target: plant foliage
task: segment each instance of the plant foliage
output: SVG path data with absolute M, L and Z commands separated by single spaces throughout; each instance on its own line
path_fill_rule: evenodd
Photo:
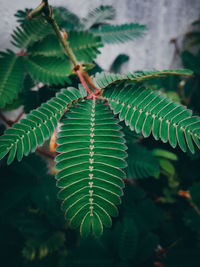
M 24 67 L 23 62 L 23 58 L 13 53 L 13 52 L 9 50 L 6 52 L 1 52 L 0 57 L 0 63 L 1 67 L 0 74 L 0 108 L 4 108 L 7 103 L 9 104 L 12 103 L 21 89 L 23 81 L 24 75 L 23 71 Z
M 146 30 L 146 26 L 134 23 L 118 25 L 110 24 L 116 15 L 113 6 L 101 6 L 91 11 L 83 20 L 63 7 L 53 7 L 51 20 L 55 18 L 62 32 L 53 31 L 47 18 L 47 9 L 31 20 L 27 19 L 27 10 L 21 10 L 16 13 L 19 25 L 12 34 L 12 44 L 20 50 L 16 53 L 10 50 L 0 53 L 0 108 L 4 111 L 20 107 L 25 113 L 14 121 L 4 118 L 8 115 L 1 112 L 0 117 L 7 127 L 0 124 L 0 165 L 1 169 L 0 190 L 0 208 L 1 259 L 3 266 L 43 267 L 60 266 L 108 266 L 141 267 L 145 266 L 186 267 L 199 267 L 200 227 L 200 198 L 198 193 L 200 188 L 199 166 L 200 152 L 200 116 L 199 94 L 200 78 L 199 52 L 183 51 L 181 57 L 184 69 L 154 70 L 130 72 L 124 71 L 121 75 L 121 66 L 130 58 L 124 54 L 119 55 L 114 61 L 109 72 L 104 72 L 95 61 L 104 44 L 123 43 L 142 36 Z M 189 46 L 198 45 L 198 34 L 194 32 L 185 36 L 194 40 Z M 61 33 L 66 40 L 65 45 L 57 40 L 64 40 L 56 37 Z M 35 152 L 48 160 L 43 160 L 31 152 Z M 72 59 L 73 55 L 75 59 L 75 65 Z
M 144 33 L 146 29 L 147 28 L 143 25 L 142 25 L 131 23 L 132 24 L 114 25 L 103 25 L 97 28 L 92 28 L 91 30 L 95 35 L 100 36 L 101 36 L 103 42 L 106 43 L 110 44 L 117 43 L 123 43 L 134 39 L 142 36 Z

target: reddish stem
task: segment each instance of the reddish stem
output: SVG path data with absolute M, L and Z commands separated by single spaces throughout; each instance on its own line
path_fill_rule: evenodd
M 23 114 L 24 114 L 24 111 L 23 111 L 21 112 L 20 112 L 16 119 L 13 121 L 8 119 L 1 113 L 0 112 L 0 117 L 4 123 L 5 122 L 9 127 L 12 127 L 13 124 L 18 122 Z
M 16 53 L 17 56 L 26 56 L 28 54 L 23 50 L 19 51 L 21 52 Z
M 88 93 L 92 95 L 93 93 L 89 88 L 80 70 L 81 69 L 75 69 L 75 71 L 81 82 L 84 87 Z
M 4 123 L 5 123 L 10 127 L 12 127 L 13 123 L 13 121 L 9 120 L 1 113 L 0 112 L 0 117 Z
M 16 123 L 20 120 L 24 113 L 24 111 L 21 111 L 15 120 L 15 121 L 12 122 L 15 123 Z
M 84 71 L 82 72 L 83 76 L 90 86 L 97 92 L 101 91 L 101 90 L 97 88 L 93 82 L 93 81 L 86 71 Z
M 51 153 L 49 153 L 49 152 L 42 149 L 43 148 L 38 147 L 36 150 L 36 152 L 37 152 L 42 155 L 48 158 L 53 159 L 55 158 L 55 155 Z

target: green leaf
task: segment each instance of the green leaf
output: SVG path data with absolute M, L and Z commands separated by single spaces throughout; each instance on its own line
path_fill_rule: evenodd
M 55 6 L 57 7 L 53 7 L 53 13 L 56 20 L 56 21 L 60 27 L 66 29 L 68 31 L 80 28 L 82 26 L 79 18 L 78 17 L 78 16 L 71 12 L 67 9 L 63 7 L 59 7 Z
M 10 104 L 12 103 L 14 99 L 16 99 L 19 92 L 22 88 L 24 76 L 24 72 L 23 59 L 21 56 L 18 56 L 13 52 L 9 50 L 6 52 L 1 52 L 0 55 L 0 66 L 1 64 L 0 73 L 0 108 L 4 108 L 6 104 Z
M 86 31 L 79 31 L 81 32 L 74 31 L 70 31 L 68 34 L 68 39 L 69 43 L 73 50 L 73 51 L 78 61 L 92 62 L 100 52 L 98 49 L 103 46 L 100 37 L 97 37 L 93 35 L 93 34 Z M 28 54 L 32 56 L 58 57 L 66 60 L 67 56 L 65 55 L 64 51 L 57 38 L 55 35 L 48 35 L 47 37 L 40 41 L 36 43 L 28 50 Z
M 148 177 L 157 175 L 159 172 L 159 163 L 158 161 L 151 151 L 147 150 L 146 148 L 141 146 L 137 144 L 133 144 L 128 146 L 128 157 L 127 164 L 128 162 L 127 173 L 127 177 L 130 178 L 146 178 Z
M 17 18 L 17 22 L 21 24 L 23 24 L 25 22 L 28 12 L 31 12 L 32 10 L 33 9 L 29 9 L 25 8 L 24 10 L 19 10 L 13 15 Z
M 95 36 L 91 33 L 86 31 L 80 31 L 78 32 L 74 31 L 70 31 L 69 34 L 68 38 L 70 46 L 73 50 L 73 52 L 75 55 L 77 59 L 77 60 L 87 62 L 92 62 L 93 58 L 94 60 L 100 52 L 98 49 L 103 46 L 100 37 Z
M 32 111 L 27 115 L 25 119 L 21 119 L 19 123 L 14 124 L 13 127 L 6 130 L 4 135 L 0 137 L 0 159 L 4 157 L 8 152 L 8 164 L 12 163 L 12 162 L 16 156 L 19 162 L 22 159 L 23 155 L 27 156 L 30 152 L 34 152 L 36 150 L 37 146 L 41 146 L 46 140 L 50 138 L 57 126 L 57 124 L 64 112 L 71 103 L 81 98 L 81 96 L 78 90 L 73 88 L 64 89 L 50 100 L 43 104 L 37 109 Z
M 125 54 L 121 54 L 117 56 L 117 57 L 112 64 L 110 68 L 110 72 L 119 73 L 121 72 L 122 65 L 125 63 L 129 60 L 129 56 Z
M 57 175 L 57 186 L 62 189 L 59 194 L 59 198 L 63 200 L 62 208 L 65 212 L 65 216 L 72 228 L 80 227 L 81 236 L 87 237 L 91 232 L 96 236 L 101 235 L 103 230 L 103 224 L 106 228 L 111 226 L 111 216 L 118 216 L 118 211 L 116 205 L 121 204 L 122 189 L 124 185 L 122 180 L 126 174 L 120 169 L 126 167 L 124 159 L 126 155 L 125 151 L 126 147 L 124 143 L 123 135 L 120 130 L 121 127 L 117 124 L 118 120 L 114 119 L 112 114 L 104 104 L 98 101 L 86 100 L 86 101 L 76 105 L 70 112 L 66 114 L 67 119 L 62 120 L 61 130 L 58 134 L 57 145 L 58 143 L 57 152 L 62 153 L 56 157 L 57 164 L 56 167 L 59 171 Z
M 165 70 L 161 71 L 156 70 L 150 71 L 138 71 L 133 73 L 123 74 L 125 75 L 108 73 L 104 72 L 98 73 L 95 76 L 94 81 L 99 88 L 104 89 L 109 86 L 113 84 L 113 83 L 126 81 L 139 82 L 147 81 L 156 78 L 160 78 L 172 75 L 177 75 L 190 76 L 194 73 L 190 70 L 184 69 L 173 69 L 169 70 Z
M 64 51 L 57 38 L 55 35 L 48 35 L 43 39 L 33 44 L 28 50 L 28 55 L 35 56 L 56 57 L 61 58 L 66 58 Z
M 199 74 L 200 72 L 200 49 L 196 55 L 195 55 L 188 51 L 183 51 L 181 54 L 182 62 L 184 67 L 187 68 L 188 68 L 194 71 L 194 73 Z
M 161 139 L 164 143 L 169 142 L 174 149 L 178 144 L 185 153 L 188 149 L 192 153 L 196 152 L 194 144 L 200 149 L 200 117 L 196 116 L 192 116 L 192 111 L 179 103 L 173 101 L 164 94 L 158 91 L 153 91 L 137 85 L 123 85 L 123 84 L 117 87 L 113 86 L 104 90 L 103 95 L 108 101 L 112 110 L 113 110 L 115 114 L 119 114 L 120 121 L 124 120 L 126 125 L 130 127 L 130 129 L 136 131 L 136 133 L 142 133 L 144 137 L 148 137 L 152 133 L 153 137 L 157 140 Z
M 132 218 L 125 217 L 123 221 L 123 229 L 120 235 L 119 246 L 119 255 L 122 260 L 126 260 L 134 258 L 135 255 L 137 250 L 138 245 L 138 241 L 139 233 L 137 226 L 135 222 Z
M 21 26 L 16 28 L 16 29 L 12 35 L 13 40 L 10 42 L 14 45 L 19 48 L 24 49 L 28 47 L 29 46 L 33 45 L 34 42 L 40 40 L 49 34 L 53 34 L 53 31 L 50 25 L 43 20 L 45 19 L 39 19 L 37 20 L 25 20 L 25 22 Z
M 101 6 L 97 8 L 96 8 L 90 12 L 87 16 L 87 17 L 82 20 L 84 30 L 85 29 L 89 29 L 98 25 L 104 24 L 107 23 L 108 20 L 113 20 L 115 17 L 115 9 L 111 6 Z
M 178 159 L 177 155 L 169 151 L 161 149 L 153 149 L 152 151 L 153 155 L 159 158 L 163 158 L 175 161 L 179 160 Z
M 132 23 L 131 24 L 113 25 L 103 25 L 97 28 L 92 28 L 90 31 L 96 35 L 101 37 L 103 43 L 113 44 L 114 43 L 122 43 L 133 40 L 137 38 L 142 36 L 145 33 L 146 27 L 145 25 L 141 25 Z
M 53 84 L 57 85 L 60 84 L 64 85 L 66 81 L 70 83 L 70 80 L 68 76 L 71 74 L 72 70 L 72 64 L 69 60 L 65 59 L 59 59 L 55 57 L 45 57 L 37 56 L 33 57 L 32 56 L 25 58 L 25 65 L 28 71 L 33 78 L 38 81 L 43 82 L 47 84 Z
M 51 233 L 48 233 L 51 235 L 47 236 L 47 234 L 45 237 L 37 236 L 33 236 L 26 240 L 28 241 L 25 242 L 25 246 L 23 249 L 22 253 L 24 257 L 30 261 L 31 261 L 37 258 L 37 256 L 40 260 L 42 259 L 53 252 L 61 249 L 64 244 L 65 240 L 65 235 L 63 232 L 59 231 L 55 231 Z

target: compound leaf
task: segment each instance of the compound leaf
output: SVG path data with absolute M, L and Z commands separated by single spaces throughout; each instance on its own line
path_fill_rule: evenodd
M 125 124 L 137 133 L 142 133 L 144 137 L 148 137 L 152 133 L 153 137 L 157 140 L 161 139 L 164 143 L 169 142 L 174 149 L 178 145 L 185 152 L 188 150 L 194 153 L 195 151 L 194 143 L 200 149 L 200 116 L 192 116 L 192 111 L 188 109 L 184 106 L 177 102 L 173 102 L 171 99 L 161 92 L 157 91 L 153 91 L 144 87 L 132 84 L 126 85 L 122 84 L 118 86 L 112 86 L 104 90 L 103 95 L 108 101 L 112 110 L 113 110 L 115 114 L 119 114 L 120 121 L 125 121 Z
M 113 44 L 114 43 L 122 43 L 133 40 L 143 35 L 146 29 L 146 27 L 145 25 L 141 25 L 132 23 L 131 24 L 113 25 L 103 25 L 97 28 L 92 28 L 90 31 L 96 35 L 101 37 L 103 43 Z
M 0 63 L 1 67 L 0 72 L 0 108 L 4 108 L 6 104 L 10 104 L 12 103 L 14 99 L 16 99 L 17 95 L 21 89 L 23 84 L 24 74 L 23 58 L 22 57 L 17 55 L 13 52 L 9 50 L 6 52 L 1 52 L 0 55 Z
M 6 129 L 5 134 L 0 137 L 0 159 L 9 153 L 7 161 L 8 164 L 11 164 L 16 156 L 18 161 L 22 160 L 23 155 L 27 156 L 30 152 L 34 152 L 36 150 L 37 146 L 41 146 L 53 133 L 62 115 L 71 103 L 81 98 L 81 96 L 78 90 L 73 88 L 66 89 L 62 89 L 62 91 L 56 94 L 56 97 L 54 97 L 45 103 L 35 110 L 33 110 L 27 115 L 25 119 L 21 119 L 19 123 L 15 123 L 12 128 Z
M 97 8 L 96 8 L 89 13 L 87 17 L 82 20 L 84 30 L 85 29 L 89 29 L 92 27 L 99 25 L 104 24 L 109 20 L 111 20 L 115 18 L 115 9 L 111 6 L 101 6 Z
M 58 145 L 57 150 L 61 154 L 56 157 L 57 164 L 56 167 L 59 171 L 57 175 L 57 186 L 62 189 L 59 193 L 59 198 L 63 200 L 62 208 L 65 212 L 66 218 L 72 228 L 76 228 L 80 225 L 80 231 L 82 236 L 87 237 L 91 232 L 96 236 L 100 236 L 103 231 L 103 224 L 106 228 L 111 226 L 111 216 L 118 216 L 118 211 L 116 205 L 120 204 L 120 198 L 123 194 L 122 189 L 124 185 L 122 180 L 126 174 L 120 169 L 126 167 L 124 159 L 126 156 L 126 147 L 124 143 L 123 135 L 117 122 L 113 115 L 105 104 L 97 101 L 87 100 L 75 106 L 70 112 L 66 114 L 67 118 L 62 121 L 61 131 L 59 132 L 57 141 Z
M 123 74 L 125 75 L 110 73 L 105 72 L 97 73 L 95 76 L 94 81 L 99 88 L 103 89 L 113 84 L 113 83 L 126 81 L 139 82 L 147 81 L 152 79 L 157 78 L 165 77 L 171 75 L 179 75 L 190 76 L 194 73 L 190 70 L 186 69 L 168 69 L 170 70 L 157 71 L 159 70 L 145 71 L 137 71 L 133 73 Z
M 25 58 L 25 65 L 28 71 L 33 78 L 38 81 L 43 82 L 47 84 L 53 84 L 57 85 L 60 84 L 64 85 L 66 81 L 70 83 L 70 80 L 68 76 L 71 74 L 72 68 L 72 63 L 66 58 L 65 60 L 60 58 L 52 57 L 31 56 Z
M 24 49 L 31 45 L 36 41 L 43 39 L 46 35 L 54 33 L 51 27 L 51 26 L 42 19 L 37 19 L 39 20 L 32 20 L 34 21 L 29 20 L 25 20 L 25 22 L 21 26 L 16 28 L 16 29 L 12 35 L 13 41 L 12 39 L 12 44 L 19 48 Z

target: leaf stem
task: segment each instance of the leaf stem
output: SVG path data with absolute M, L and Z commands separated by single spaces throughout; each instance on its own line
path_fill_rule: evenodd
M 88 74 L 86 71 L 82 71 L 83 76 L 90 86 L 97 92 L 102 91 L 96 87 L 92 79 Z
M 74 70 L 79 78 L 82 84 L 86 90 L 89 94 L 93 94 L 93 93 L 89 88 L 84 78 L 80 69 L 75 68 Z
M 61 44 L 64 49 L 65 52 L 75 67 L 76 65 L 77 67 L 78 63 L 74 54 L 72 50 L 69 46 L 69 44 L 65 38 L 63 36 L 60 29 L 59 28 L 56 22 L 56 21 L 53 16 L 51 7 L 49 6 L 48 1 L 48 0 L 44 1 L 43 1 L 45 5 L 44 4 L 44 8 L 43 13 L 44 11 L 46 21 L 51 25 Z
M 8 119 L 1 113 L 0 114 L 0 119 L 10 127 L 12 127 L 13 123 L 14 122 Z
M 74 68 L 73 69 L 79 78 L 82 84 L 86 90 L 89 94 L 89 98 L 94 98 L 92 97 L 98 98 L 101 91 L 101 90 L 96 87 L 93 81 L 86 71 L 82 70 L 82 68 L 79 64 L 74 54 L 72 49 L 71 49 L 67 40 L 67 32 L 65 31 L 62 33 L 55 19 L 54 19 L 51 7 L 49 5 L 48 0 L 43 0 L 40 5 L 36 9 L 35 13 L 33 9 L 32 14 L 38 13 L 36 12 L 40 13 L 42 9 L 42 11 L 47 22 L 50 24 L 54 31 L 66 54 L 67 55 L 74 66 Z M 92 92 L 88 86 L 88 84 L 93 88 L 96 93 Z

